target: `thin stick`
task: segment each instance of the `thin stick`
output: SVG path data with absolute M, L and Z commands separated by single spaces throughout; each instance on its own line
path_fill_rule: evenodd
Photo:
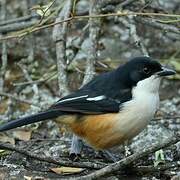
M 67 18 L 63 20 L 58 21 L 50 23 L 46 25 L 38 27 L 35 28 L 30 31 L 25 32 L 20 34 L 15 35 L 11 35 L 0 38 L 0 41 L 14 38 L 18 38 L 40 30 L 52 27 L 52 26 L 66 22 L 68 22 L 74 20 L 82 20 L 92 18 L 101 18 L 117 16 L 130 16 L 128 15 L 137 16 L 147 16 L 145 17 L 151 16 L 162 17 L 166 17 L 179 18 L 180 16 L 179 14 L 172 14 L 156 13 L 151 13 L 135 12 L 128 13 L 126 12 L 119 12 L 117 13 L 109 13 L 105 14 L 91 15 L 92 16 L 87 15 L 81 16 L 75 16 Z
M 0 143 L 0 149 L 6 149 L 12 151 L 14 151 L 18 153 L 22 154 L 26 156 L 37 160 L 46 162 L 55 164 L 63 166 L 72 167 L 91 168 L 89 169 L 99 169 L 105 166 L 105 164 L 103 163 L 86 162 L 76 162 L 60 160 L 56 160 L 50 157 L 44 157 L 39 154 L 36 155 L 36 154 L 30 152 L 12 145 L 10 144 L 8 144 Z
M 17 101 L 18 101 L 31 105 L 38 107 L 39 107 L 39 105 L 24 99 L 22 99 L 14 95 L 8 93 L 2 92 L 0 92 L 0 96 L 5 96 L 13 99 Z
M 167 139 L 162 142 L 159 143 L 152 146 L 147 149 L 143 149 L 143 150 L 132 155 L 117 162 L 107 166 L 103 168 L 85 176 L 79 177 L 81 178 L 76 178 L 76 180 L 88 179 L 89 180 L 93 179 L 97 179 L 105 175 L 110 174 L 113 172 L 117 171 L 124 168 L 126 166 L 150 154 L 160 149 L 167 147 L 180 141 L 180 136 L 174 137 L 174 136 L 172 137 Z

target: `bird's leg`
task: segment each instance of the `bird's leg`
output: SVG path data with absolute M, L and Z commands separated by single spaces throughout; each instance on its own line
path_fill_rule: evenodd
M 105 157 L 108 161 L 117 162 L 119 159 L 114 155 L 116 154 L 112 154 L 110 151 L 106 150 L 101 150 L 103 151 L 100 151 L 103 157 Z
M 77 160 L 78 158 L 79 156 L 80 158 L 80 154 L 83 147 L 83 142 L 82 141 L 78 136 L 74 135 L 73 135 L 71 143 L 70 154 L 70 158 L 73 160 Z
M 126 140 L 124 144 L 125 152 L 125 157 L 127 157 L 132 154 L 131 153 L 129 146 L 128 148 L 128 140 Z

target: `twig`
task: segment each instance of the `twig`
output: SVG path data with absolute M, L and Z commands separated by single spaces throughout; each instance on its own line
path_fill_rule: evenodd
M 29 74 L 28 70 L 27 70 L 25 65 L 21 63 L 17 63 L 17 64 L 20 68 L 24 74 L 25 78 L 29 81 L 32 82 L 32 79 L 30 75 Z M 32 87 L 33 92 L 34 90 L 34 95 L 37 96 L 38 96 L 38 89 L 37 84 L 33 84 Z M 34 58 L 32 56 L 31 58 L 33 58 L 33 59 L 29 59 L 31 62 L 31 64 Z M 33 38 L 32 36 L 31 38 Z
M 22 99 L 14 95 L 8 93 L 2 92 L 0 92 L 0 96 L 5 96 L 9 98 L 11 98 L 17 101 L 22 102 L 27 104 L 32 105 L 36 107 L 39 107 L 39 105 L 24 99 Z
M 143 54 L 143 55 L 148 56 L 149 56 L 148 52 L 142 41 L 138 35 L 137 32 L 136 23 L 135 25 L 134 17 L 132 16 L 128 16 L 129 22 L 130 33 L 133 38 L 135 43 L 137 46 L 138 47 L 140 47 L 141 51 Z
M 130 16 L 128 15 L 137 16 L 143 16 L 147 17 L 151 16 L 164 17 L 172 17 L 176 18 L 180 17 L 180 15 L 172 14 L 156 13 L 152 13 L 134 12 L 129 13 L 125 12 L 119 12 L 117 13 L 111 13 L 95 15 L 91 16 L 87 15 L 81 16 L 75 16 L 62 20 L 50 23 L 49 24 L 38 27 L 35 28 L 30 31 L 29 31 L 14 35 L 11 35 L 0 38 L 0 41 L 9 39 L 18 38 L 29 34 L 30 33 L 31 33 L 42 30 L 43 29 L 49 28 L 58 24 L 64 23 L 65 22 L 69 22 L 73 20 L 83 20 L 91 18 L 103 18 L 107 17 L 122 16 Z M 36 23 L 30 22 L 34 25 Z M 174 31 L 174 33 L 177 33 L 177 31 Z M 28 27 L 30 26 L 28 25 L 27 25 Z M 1 29 L 0 32 L 2 32 Z
M 6 33 L 19 30 L 26 28 L 27 28 L 38 23 L 41 18 L 41 16 L 36 14 L 32 14 L 34 15 L 30 15 L 13 19 L 8 20 L 0 22 L 0 26 L 4 26 L 2 27 L 0 27 L 0 32 L 2 33 Z M 128 0 L 124 2 L 121 3 L 121 1 L 117 2 L 119 1 L 116 2 L 117 4 L 110 0 L 108 3 L 105 1 L 101 3 L 101 0 L 100 3 L 101 8 L 105 8 L 105 4 L 107 6 L 112 4 L 115 5 L 116 5 L 120 3 L 121 8 L 122 7 L 124 7 L 130 4 L 136 0 Z M 63 3 L 62 4 L 61 2 L 60 8 L 57 8 L 58 13 L 61 6 Z M 78 12 L 76 12 L 76 15 L 80 15 L 80 13 Z M 84 13 L 87 14 L 88 14 L 88 11 Z M 106 4 L 103 3 L 106 2 Z M 44 22 L 43 23 L 44 25 Z
M 69 161 L 57 160 L 53 159 L 50 157 L 44 157 L 39 154 L 35 155 L 37 154 L 32 153 L 21 148 L 15 147 L 17 146 L 11 146 L 13 145 L 9 144 L 0 143 L 0 149 L 8 149 L 6 150 L 14 151 L 18 153 L 22 154 L 26 156 L 37 160 L 46 162 L 55 164 L 63 166 L 76 167 L 86 168 L 95 169 L 99 169 L 105 166 L 107 164 L 102 163 L 86 162 L 75 162 Z
M 93 179 L 97 179 L 103 176 L 119 170 L 132 163 L 133 162 L 137 161 L 137 160 L 146 156 L 160 149 L 167 147 L 180 141 L 180 136 L 176 136 L 178 137 L 172 137 L 167 139 L 160 143 L 156 144 L 152 146 L 147 149 L 144 149 L 140 152 L 138 152 L 132 155 L 117 162 L 107 166 L 103 168 L 85 176 L 79 177 L 81 178 L 76 178 L 76 180 L 80 180 L 84 179 L 89 180 Z
M 16 23 L 23 22 L 24 23 L 29 21 L 30 20 L 35 19 L 39 19 L 40 17 L 40 15 L 34 14 L 33 15 L 29 15 L 21 17 L 15 18 L 16 19 L 5 20 L 0 22 L 0 26 L 2 26 Z
M 36 19 L 32 19 L 32 20 L 26 22 L 25 20 L 24 22 L 22 21 L 11 24 L 8 24 L 1 27 L 0 28 L 0 33 L 10 33 L 10 32 L 22 30 L 30 27 L 36 24 L 37 22 L 37 20 Z
M 44 9 L 40 9 L 43 11 L 43 15 L 41 17 L 40 22 L 39 20 L 38 24 L 41 24 L 46 14 L 49 10 L 54 4 L 56 0 L 53 0 L 49 6 L 48 9 L 47 7 L 45 11 L 42 10 Z
M 37 80 L 24 82 L 14 83 L 12 83 L 14 87 L 15 86 L 19 86 L 31 84 L 36 84 L 48 81 L 53 79 L 56 78 L 57 74 L 56 67 L 56 65 L 53 65 L 49 67 L 47 72 Z
M 56 44 L 56 52 L 57 62 L 58 78 L 58 82 L 59 86 L 60 94 L 65 95 L 67 95 L 69 92 L 67 79 L 67 75 L 65 70 L 66 68 L 67 57 L 66 56 L 66 40 L 68 21 L 64 20 L 69 19 L 69 15 L 70 16 L 73 4 L 73 0 L 67 0 L 66 3 L 56 19 L 55 23 L 57 23 L 54 27 L 53 32 L 53 39 Z M 63 21 L 65 22 L 61 24 L 59 24 L 56 22 Z
M 151 18 L 145 19 L 141 18 L 137 17 L 139 18 L 135 18 L 135 21 L 139 22 L 137 23 L 142 23 L 149 26 L 163 30 L 167 32 L 171 32 L 173 33 L 180 34 L 180 30 L 174 26 L 167 24 L 160 23 L 158 22 L 154 19 L 149 19 Z
M 44 83 L 45 82 L 51 80 L 55 77 L 57 76 L 57 72 L 55 72 L 50 75 L 43 78 L 37 79 L 39 80 L 29 81 L 25 82 L 13 83 L 13 86 L 20 86 L 34 84 Z
M 104 168 L 107 164 L 100 162 L 102 163 L 88 162 L 75 162 L 60 160 L 56 160 L 50 157 L 45 157 L 32 153 L 21 148 L 19 148 L 10 144 L 2 143 L 0 143 L 0 149 L 4 149 L 16 152 L 31 158 L 41 161 L 55 164 L 63 166 L 78 167 L 92 169 L 99 169 Z M 179 164 L 177 163 L 170 163 L 163 165 L 159 165 L 158 167 L 150 166 L 139 166 L 130 168 L 130 171 L 137 172 L 146 173 L 150 173 L 159 171 L 163 171 L 171 168 L 178 167 L 179 167 Z M 49 141 L 58 141 L 58 139 L 50 140 L 52 139 L 48 139 L 46 140 Z M 120 172 L 116 172 L 119 174 L 121 174 L 121 170 Z M 39 139 L 41 141 L 46 139 Z M 36 140 L 38 141 L 38 139 Z M 31 141 L 33 141 L 32 139 Z

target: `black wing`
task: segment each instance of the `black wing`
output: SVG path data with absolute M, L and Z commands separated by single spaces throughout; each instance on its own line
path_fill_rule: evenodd
M 109 98 L 102 94 L 98 94 L 94 92 L 89 92 L 88 90 L 84 91 L 81 90 L 81 91 L 74 93 L 61 99 L 50 108 L 51 109 L 56 109 L 60 110 L 64 112 L 72 112 L 87 114 L 95 114 L 118 112 L 121 103 L 119 101 Z
M 128 101 L 132 98 L 131 89 L 132 88 L 126 87 L 123 84 L 124 78 L 120 79 L 119 80 L 119 75 L 115 72 L 117 71 L 113 71 L 111 72 L 102 74 L 96 77 L 91 81 L 80 89 L 73 93 L 67 96 L 62 98 L 49 109 L 53 109 L 58 110 L 65 112 L 79 113 L 90 114 L 96 114 L 109 113 L 118 112 L 123 105 L 123 103 Z
M 50 109 L 59 110 L 65 112 L 79 113 L 88 114 L 95 114 L 110 113 L 114 113 L 119 111 L 122 104 L 119 100 L 110 98 L 103 94 L 100 94 L 96 92 L 87 90 L 81 90 L 81 91 L 74 93 L 61 99 L 50 108 Z

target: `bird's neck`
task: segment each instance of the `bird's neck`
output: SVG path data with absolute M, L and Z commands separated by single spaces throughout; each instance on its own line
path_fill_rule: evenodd
M 142 93 L 145 94 L 143 93 L 148 94 L 159 94 L 159 89 L 161 78 L 158 77 L 154 75 L 153 75 L 150 77 L 145 79 L 138 82 L 137 84 L 133 89 L 133 96 L 141 96 Z

